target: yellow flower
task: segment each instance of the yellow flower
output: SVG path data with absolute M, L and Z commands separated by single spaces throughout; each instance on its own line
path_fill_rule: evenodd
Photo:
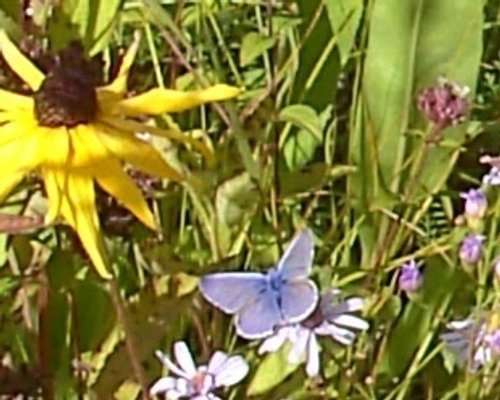
M 190 143 L 199 150 L 204 150 L 200 144 L 179 132 L 151 127 L 127 118 L 146 114 L 151 115 L 182 111 L 207 102 L 229 99 L 238 95 L 240 89 L 222 84 L 203 90 L 186 92 L 157 88 L 130 98 L 125 97 L 127 76 L 138 47 L 136 39 L 125 55 L 117 77 L 109 85 L 98 87 L 92 83 L 91 75 L 84 68 L 90 64 L 70 53 L 45 75 L 20 52 L 3 31 L 0 31 L 0 50 L 5 60 L 12 69 L 34 92 L 34 96 L 25 96 L 0 89 L 0 202 L 4 199 L 28 172 L 35 170 L 43 180 L 48 198 L 48 212 L 45 220 L 50 223 L 61 217 L 75 230 L 100 275 L 105 278 L 111 278 L 105 248 L 103 244 L 95 202 L 94 182 L 116 199 L 148 227 L 156 229 L 154 218 L 140 191 L 121 167 L 124 162 L 153 175 L 178 181 L 186 180 L 185 176 L 168 164 L 152 146 L 137 136 L 138 132 L 147 132 Z

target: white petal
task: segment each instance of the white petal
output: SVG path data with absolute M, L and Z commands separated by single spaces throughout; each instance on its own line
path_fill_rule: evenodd
M 161 352 L 160 351 L 156 351 L 156 355 L 167 368 L 172 372 L 177 375 L 185 378 L 189 380 L 190 376 L 187 376 L 187 374 L 170 360 L 170 358 Z
M 447 326 L 447 328 L 454 330 L 462 330 L 472 325 L 473 325 L 473 321 L 469 319 L 464 319 L 466 320 L 461 320 L 449 322 L 446 326 Z
M 300 330 L 297 330 L 297 334 L 296 338 L 292 342 L 292 347 L 288 355 L 288 362 L 292 364 L 296 364 L 300 363 L 304 358 L 305 353 L 306 355 L 307 345 L 309 340 L 309 336 L 313 334 L 312 331 L 305 328 L 301 328 Z
M 233 385 L 239 382 L 248 374 L 249 370 L 249 366 L 247 362 L 240 356 L 230 356 L 224 364 L 218 371 L 215 376 L 215 387 L 225 386 L 225 387 Z
M 154 383 L 150 389 L 150 393 L 151 395 L 155 395 L 175 388 L 176 386 L 176 378 L 170 377 L 163 377 L 158 380 Z
M 215 375 L 221 367 L 227 361 L 228 357 L 224 352 L 220 351 L 216 351 L 212 356 L 208 364 L 208 372 Z
M 280 349 L 288 338 L 288 334 L 285 327 L 280 329 L 273 335 L 264 340 L 258 350 L 259 355 L 269 352 L 274 352 Z
M 356 336 L 354 333 L 346 329 L 341 328 L 336 326 L 332 324 L 325 323 L 314 329 L 315 333 L 319 335 L 326 335 L 330 336 L 335 340 L 340 343 L 346 345 L 351 345 L 353 342 Z
M 364 306 L 364 300 L 360 298 L 351 298 L 347 300 L 336 304 L 331 302 L 329 303 L 322 303 L 322 309 L 323 313 L 327 319 L 333 318 L 333 317 L 344 314 L 356 311 L 362 310 Z
M 178 364 L 185 373 L 186 377 L 191 378 L 196 375 L 197 370 L 194 362 L 190 352 L 185 342 L 179 341 L 174 344 L 174 350 L 175 358 Z
M 309 377 L 313 377 L 318 375 L 320 366 L 319 361 L 319 355 L 320 349 L 315 335 L 311 333 L 309 340 L 307 352 L 307 357 L 306 372 Z
M 332 319 L 329 319 L 329 322 L 340 325 L 346 327 L 361 330 L 366 330 L 369 328 L 369 324 L 364 320 L 358 317 L 350 315 L 339 315 L 339 316 Z

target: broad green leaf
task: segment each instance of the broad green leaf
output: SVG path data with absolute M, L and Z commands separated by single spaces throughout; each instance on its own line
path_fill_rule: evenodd
M 338 42 L 337 45 L 339 49 L 342 64 L 345 65 L 349 57 L 354 44 L 354 42 L 363 11 L 363 0 L 326 0 L 325 5 L 330 23 Z
M 377 0 L 374 4 L 370 17 L 369 39 L 362 82 L 362 100 L 349 150 L 351 163 L 359 166 L 359 173 L 350 178 L 351 196 L 359 201 L 357 209 L 363 213 L 368 209 L 393 208 L 401 193 L 407 191 L 408 160 L 411 160 L 419 143 L 407 134 L 410 130 L 425 130 L 424 125 L 419 116 L 415 103 L 417 93 L 423 88 L 436 83 L 439 76 L 443 76 L 470 87 L 473 94 L 478 72 L 482 47 L 482 2 L 472 2 L 468 0 L 415 0 L 402 2 L 398 0 Z M 455 140 L 457 150 L 437 147 L 432 148 L 426 158 L 419 181 L 419 194 L 435 193 L 445 182 L 458 154 L 458 148 L 464 137 L 464 125 L 445 131 L 446 138 Z M 363 263 L 369 263 L 375 244 L 381 242 L 387 233 L 387 219 L 371 215 L 360 230 L 363 249 Z M 436 44 L 437 37 L 440 44 Z
M 258 366 L 247 390 L 247 396 L 253 396 L 262 394 L 275 387 L 282 382 L 299 367 L 300 364 L 290 364 L 287 360 L 289 349 L 289 345 L 284 345 L 281 349 L 276 352 L 269 354 L 259 362 Z
M 266 36 L 257 32 L 250 32 L 243 38 L 240 50 L 240 65 L 243 67 L 247 66 L 258 57 L 262 55 L 265 51 L 273 47 L 276 42 L 276 38 Z

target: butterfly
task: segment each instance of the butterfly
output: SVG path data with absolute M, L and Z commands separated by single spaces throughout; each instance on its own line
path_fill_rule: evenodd
M 314 255 L 314 248 L 312 234 L 309 229 L 304 229 L 296 235 L 279 261 L 276 267 L 271 268 L 267 273 L 247 272 L 229 272 L 209 274 L 201 278 L 199 288 L 206 300 L 227 314 L 235 314 L 235 323 L 237 335 L 247 339 L 259 339 L 271 335 L 276 327 L 282 324 L 297 323 L 309 316 L 317 306 L 318 298 L 318 290 L 316 285 L 312 280 L 308 279 Z

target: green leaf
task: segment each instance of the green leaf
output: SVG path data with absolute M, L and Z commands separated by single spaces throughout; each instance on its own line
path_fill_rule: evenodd
M 288 122 L 294 125 L 310 132 L 319 142 L 322 141 L 322 132 L 323 124 L 321 118 L 314 109 L 309 106 L 302 104 L 297 104 L 288 106 L 281 110 L 278 116 L 279 121 Z
M 406 133 L 410 131 L 425 131 L 425 123 L 418 118 L 419 114 L 415 102 L 417 93 L 423 88 L 436 83 L 439 76 L 443 76 L 468 86 L 474 91 L 479 69 L 482 46 L 483 3 L 466 0 L 417 0 L 413 1 L 386 0 L 375 2 L 370 17 L 369 39 L 362 81 L 362 103 L 349 145 L 350 163 L 359 166 L 359 173 L 352 176 L 349 183 L 351 198 L 360 199 L 356 203 L 361 214 L 366 215 L 366 209 L 392 208 L 395 202 L 406 189 L 408 183 L 409 161 L 413 160 L 419 142 Z M 420 194 L 434 193 L 440 189 L 446 180 L 458 155 L 458 150 L 434 147 L 427 156 L 418 180 Z M 369 263 L 376 243 L 380 244 L 387 233 L 388 218 L 380 218 L 376 215 L 369 215 L 360 230 L 363 258 L 362 263 Z M 465 126 L 461 126 L 445 131 L 446 137 L 454 139 L 457 145 L 463 141 Z M 440 44 L 436 44 L 437 37 Z
M 289 350 L 289 344 L 283 346 L 276 352 L 268 354 L 262 361 L 260 361 L 256 371 L 247 390 L 247 395 L 250 396 L 258 395 L 264 393 L 273 388 L 282 382 L 299 367 L 300 364 L 292 364 L 287 361 Z
M 363 10 L 363 4 L 362 0 L 332 0 L 324 2 L 332 29 L 337 37 L 337 45 L 339 49 L 342 66 L 346 63 L 349 58 L 351 51 L 353 47 L 356 34 L 361 18 Z
M 255 32 L 250 32 L 243 38 L 240 50 L 240 66 L 244 67 L 248 65 L 258 57 L 262 55 L 265 51 L 273 47 L 276 42 L 276 38 L 269 37 L 259 33 Z
M 78 337 L 80 349 L 82 352 L 95 350 L 102 342 L 111 330 L 115 322 L 114 313 L 111 300 L 107 292 L 100 286 L 90 281 L 77 281 L 73 290 L 76 327 L 78 330 Z
M 122 5 L 122 0 L 67 0 L 62 2 L 60 7 L 56 7 L 52 17 L 49 21 L 49 34 L 52 42 L 52 46 L 58 48 L 63 47 L 73 40 L 81 39 L 91 56 L 103 50 L 107 45 L 114 26 L 117 21 L 117 17 Z
M 287 167 L 291 170 L 301 167 L 308 163 L 313 158 L 316 148 L 322 143 L 324 116 L 319 114 L 312 108 L 303 104 L 295 104 L 282 109 L 278 116 L 279 121 L 288 122 L 302 129 L 292 132 L 286 140 L 283 148 L 284 156 Z

